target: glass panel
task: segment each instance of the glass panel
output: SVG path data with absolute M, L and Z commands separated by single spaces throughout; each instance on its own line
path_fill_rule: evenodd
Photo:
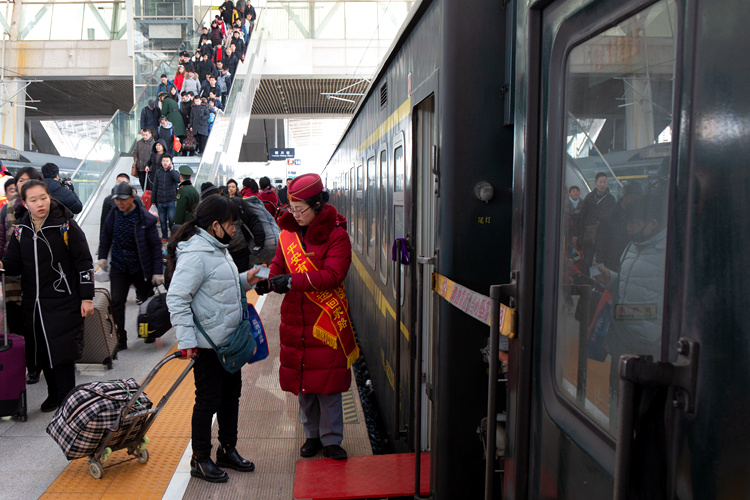
M 362 165 L 361 165 L 357 167 L 357 190 L 362 190 L 364 185 L 363 169 Z
M 378 5 L 378 37 L 382 40 L 390 40 L 394 38 L 403 22 L 406 18 L 412 5 L 412 2 L 379 2 Z
M 555 369 L 559 392 L 613 435 L 616 430 L 618 360 L 622 354 L 650 355 L 659 358 L 662 332 L 668 179 L 671 156 L 671 136 L 672 109 L 677 19 L 674 0 L 662 0 L 572 50 L 567 62 L 565 105 L 566 136 L 564 173 L 565 189 L 561 206 L 562 211 L 560 235 Z
M 394 150 L 394 169 L 395 173 L 394 180 L 394 192 L 404 192 L 404 182 L 405 168 L 404 159 L 403 146 L 400 146 Z
M 367 160 L 367 177 L 366 200 L 366 208 L 367 212 L 366 216 L 367 230 L 367 253 L 368 259 L 374 270 L 377 249 L 376 232 L 376 220 L 377 216 L 376 212 L 377 196 L 376 184 L 377 174 L 375 157 L 372 157 Z
M 394 208 L 394 216 L 393 214 L 394 221 L 393 225 L 394 229 L 394 240 L 398 238 L 404 238 L 404 230 L 405 226 L 404 215 L 404 209 L 403 205 L 396 205 Z M 401 303 L 404 304 L 405 276 L 405 265 L 399 265 L 396 261 L 392 261 L 394 276 L 392 284 L 392 288 L 395 298 L 396 296 L 396 282 L 395 273 L 400 271 L 401 277 L 400 276 L 401 283 Z
M 111 28 L 113 8 L 113 4 L 92 4 L 85 6 L 83 14 L 83 27 L 82 38 L 85 40 L 107 40 L 112 38 L 111 33 Z M 96 10 L 98 16 L 93 12 L 92 7 Z
M 388 175 L 387 152 L 383 150 L 380 155 L 380 171 L 379 202 L 378 206 L 380 225 L 380 257 L 379 270 L 383 283 L 387 283 L 388 257 L 389 253 L 388 210 Z
M 322 39 L 345 39 L 345 13 L 342 2 L 318 2 L 314 4 L 315 8 L 314 14 L 315 26 L 314 38 Z
M 350 195 L 350 204 L 349 223 L 348 225 L 350 233 L 353 237 L 355 233 L 355 202 L 356 198 L 355 177 L 354 166 L 350 170 L 350 187 L 349 191 Z
M 346 39 L 371 39 L 376 32 L 377 26 L 374 22 L 377 18 L 377 3 L 369 3 L 347 2 L 345 6 Z
M 52 8 L 51 4 L 39 5 L 33 5 L 21 4 L 21 17 L 19 33 L 19 40 L 49 40 L 52 17 Z

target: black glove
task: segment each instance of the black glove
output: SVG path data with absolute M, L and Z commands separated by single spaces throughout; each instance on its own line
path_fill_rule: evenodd
M 290 275 L 280 275 L 270 278 L 271 283 L 275 292 L 281 294 L 285 293 L 291 290 L 292 286 L 292 280 Z
M 260 296 L 269 293 L 271 290 L 271 285 L 268 279 L 260 281 L 256 284 L 255 289 L 256 293 Z

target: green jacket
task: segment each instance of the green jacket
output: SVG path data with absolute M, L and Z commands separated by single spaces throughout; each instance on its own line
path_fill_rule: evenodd
M 168 97 L 162 101 L 162 108 L 161 113 L 173 124 L 175 135 L 179 137 L 184 137 L 186 134 L 186 130 L 184 120 L 180 112 L 178 103 Z
M 182 224 L 194 219 L 193 213 L 200 200 L 200 196 L 198 192 L 192 184 L 190 180 L 180 183 L 177 193 L 176 207 L 174 221 L 175 224 Z

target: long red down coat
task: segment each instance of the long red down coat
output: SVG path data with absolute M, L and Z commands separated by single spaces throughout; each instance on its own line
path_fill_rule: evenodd
M 336 289 L 344 280 L 351 264 L 351 244 L 346 229 L 346 218 L 338 213 L 335 208 L 325 204 L 321 211 L 307 228 L 303 238 L 300 227 L 291 213 L 287 212 L 278 220 L 280 229 L 299 233 L 304 249 L 318 270 L 304 273 L 291 273 L 286 264 L 281 243 L 278 247 L 270 268 L 270 276 L 290 274 L 292 278 L 292 289 L 285 294 L 281 308 L 280 343 L 280 384 L 282 389 L 296 395 L 300 393 L 333 394 L 347 391 L 351 382 L 351 371 L 347 367 L 347 360 L 340 343 L 335 350 L 313 336 L 313 326 L 323 310 L 305 296 L 304 292 Z

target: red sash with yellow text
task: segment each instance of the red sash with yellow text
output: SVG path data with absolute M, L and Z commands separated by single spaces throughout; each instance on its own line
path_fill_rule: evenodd
M 347 359 L 347 369 L 359 356 L 359 349 L 356 344 L 349 314 L 349 308 L 343 283 L 335 289 L 311 292 L 304 292 L 307 298 L 323 310 L 313 326 L 313 336 L 334 349 L 340 344 Z M 309 271 L 317 271 L 318 269 L 304 252 L 298 233 L 284 230 L 279 237 L 287 266 L 293 273 L 305 273 Z

